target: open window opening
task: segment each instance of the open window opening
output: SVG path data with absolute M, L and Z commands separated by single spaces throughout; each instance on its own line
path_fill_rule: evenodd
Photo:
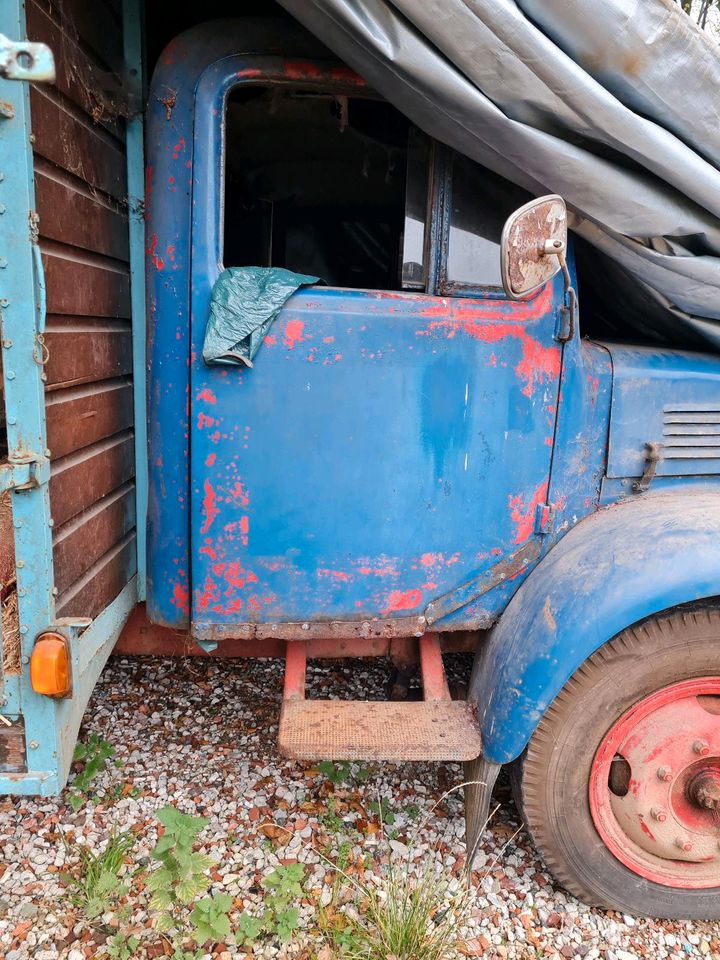
M 425 288 L 424 239 L 427 192 L 427 140 L 419 135 L 400 112 L 384 101 L 270 84 L 238 87 L 228 99 L 226 118 L 224 228 L 224 266 L 274 266 L 320 277 L 329 286 L 388 290 Z

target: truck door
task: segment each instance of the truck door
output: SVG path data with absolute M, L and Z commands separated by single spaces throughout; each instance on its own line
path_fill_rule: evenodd
M 503 220 L 527 197 L 462 157 L 452 157 L 414 132 L 403 116 L 339 73 L 288 63 L 240 80 L 226 61 L 206 73 L 197 88 L 192 177 L 192 348 L 189 379 L 191 616 L 193 635 L 202 640 L 267 633 L 308 636 L 339 620 L 347 633 L 413 633 L 426 610 L 435 609 L 439 628 L 485 626 L 496 611 L 467 602 L 509 575 L 535 542 L 538 517 L 546 502 L 560 370 L 561 347 L 553 338 L 560 288 L 549 284 L 529 300 L 509 302 L 499 287 L 499 242 Z M 296 293 L 281 311 L 251 368 L 206 365 L 201 355 L 211 289 L 223 266 L 278 266 L 320 276 L 325 282 Z

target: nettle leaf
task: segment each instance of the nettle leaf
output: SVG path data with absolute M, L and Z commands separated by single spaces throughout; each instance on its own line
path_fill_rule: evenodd
M 171 834 L 165 833 L 158 841 L 154 849 L 152 854 L 154 858 L 159 859 L 167 852 L 174 847 L 174 839 Z
M 168 805 L 156 813 L 157 818 L 167 829 L 172 831 L 177 834 L 184 834 L 189 837 L 193 837 L 200 833 L 203 828 L 210 822 L 205 818 L 182 813 L 172 806 Z
M 289 908 L 276 915 L 276 921 L 278 937 L 282 942 L 286 942 L 291 939 L 293 931 L 299 926 L 299 914 L 297 908 Z
M 213 932 L 213 936 L 215 940 L 220 940 L 226 937 L 230 934 L 231 930 L 229 918 L 225 913 L 221 915 L 213 918 L 211 924 Z
M 251 944 L 258 938 L 263 928 L 264 922 L 262 918 L 255 917 L 245 913 L 239 916 L 237 931 L 237 939 L 240 944 L 246 943 Z
M 151 891 L 156 891 L 162 889 L 170 889 L 173 882 L 173 877 L 170 871 L 166 868 L 162 867 L 149 874 L 146 883 L 146 888 Z
M 173 898 L 171 892 L 167 890 L 158 890 L 152 897 L 150 903 L 151 908 L 157 910 L 164 910 L 170 908 L 173 902 Z
M 155 916 L 153 923 L 154 927 L 160 932 L 165 932 L 171 929 L 174 923 L 173 917 L 168 913 L 160 913 Z
M 199 878 L 192 876 L 191 877 L 179 880 L 175 887 L 175 894 L 178 900 L 185 904 L 189 904 L 201 893 L 207 888 L 207 879 L 203 877 Z

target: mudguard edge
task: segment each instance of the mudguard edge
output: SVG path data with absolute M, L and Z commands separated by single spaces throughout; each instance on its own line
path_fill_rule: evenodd
M 619 632 L 651 615 L 688 602 L 720 596 L 720 490 L 711 486 L 638 496 L 604 508 L 578 523 L 550 552 L 519 589 L 477 656 L 468 697 L 477 703 L 485 760 L 496 763 L 508 763 L 520 755 L 546 710 L 571 675 L 588 656 Z

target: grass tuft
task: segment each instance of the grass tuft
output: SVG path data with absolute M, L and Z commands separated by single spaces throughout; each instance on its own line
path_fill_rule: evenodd
M 129 833 L 118 833 L 113 829 L 102 851 L 97 852 L 84 845 L 79 847 L 79 863 L 74 871 L 62 874 L 63 881 L 71 890 L 71 901 L 90 919 L 97 917 L 116 906 L 118 900 L 128 892 L 128 888 L 120 879 L 120 873 L 128 853 L 135 843 L 135 837 Z

